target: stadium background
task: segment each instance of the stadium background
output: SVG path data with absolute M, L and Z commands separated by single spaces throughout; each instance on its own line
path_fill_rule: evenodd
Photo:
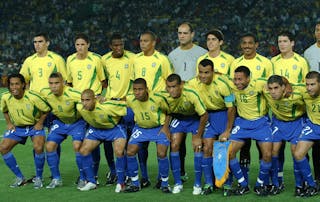
M 176 30 L 179 24 L 184 21 L 190 21 L 194 26 L 196 32 L 195 41 L 205 48 L 205 32 L 214 27 L 221 29 L 225 35 L 225 43 L 223 49 L 237 57 L 240 53 L 238 46 L 241 33 L 252 32 L 256 34 L 260 42 L 258 52 L 267 57 L 271 57 L 277 53 L 276 44 L 276 34 L 283 29 L 291 30 L 296 36 L 296 42 L 295 51 L 300 54 L 314 42 L 313 34 L 315 22 L 320 20 L 320 0 L 284 0 L 280 1 L 274 0 L 245 0 L 241 1 L 231 0 L 227 1 L 209 0 L 201 0 L 197 1 L 185 0 L 178 1 L 162 0 L 148 1 L 144 0 L 128 1 L 108 0 L 104 1 L 100 0 L 91 1 L 79 0 L 55 0 L 49 1 L 39 0 L 24 1 L 20 0 L 0 1 L 0 31 L 0 75 L 6 75 L 11 72 L 18 71 L 25 58 L 33 52 L 32 36 L 36 33 L 42 31 L 48 32 L 51 39 L 50 49 L 66 57 L 75 51 L 73 43 L 73 39 L 76 33 L 81 32 L 88 34 L 91 40 L 90 50 L 102 55 L 109 51 L 108 40 L 112 33 L 116 31 L 121 32 L 126 38 L 126 48 L 136 53 L 139 52 L 139 35 L 142 31 L 151 30 L 155 32 L 159 38 L 157 48 L 166 55 L 178 45 Z

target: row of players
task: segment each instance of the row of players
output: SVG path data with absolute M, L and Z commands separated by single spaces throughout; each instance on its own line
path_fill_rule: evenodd
M 104 63 L 108 79 L 108 84 L 107 95 L 109 92 L 109 98 L 121 99 L 128 89 L 130 77 L 130 64 L 129 59 L 131 54 L 127 51 L 123 51 L 123 41 L 121 36 L 114 36 L 111 40 L 110 47 L 113 51 L 106 55 Z M 63 71 L 62 65 L 55 58 L 56 55 L 48 50 L 49 40 L 43 35 L 39 35 L 34 38 L 35 49 L 37 53 L 27 59 L 24 64 L 21 72 L 31 83 L 30 87 L 34 90 L 38 87 L 41 89 L 47 85 L 45 82 L 48 75 L 53 71 Z M 157 85 L 162 83 L 162 89 L 165 76 L 161 79 L 153 79 L 159 77 L 160 72 L 164 74 L 165 67 L 168 63 L 155 49 L 155 35 L 149 31 L 141 35 L 141 47 L 142 53 L 138 54 L 134 62 L 133 75 L 137 78 L 141 77 L 145 78 L 150 89 L 155 90 Z M 87 88 L 95 89 L 97 85 L 90 76 L 94 74 L 94 79 L 101 71 L 96 68 L 91 68 L 97 66 L 94 54 L 88 53 L 89 42 L 87 37 L 83 35 L 78 35 L 75 41 L 77 52 L 70 57 L 67 61 L 67 66 L 72 67 L 71 63 L 74 62 L 73 74 L 69 72 L 68 76 L 73 75 L 69 81 L 76 88 L 82 91 L 80 84 L 88 84 Z M 178 31 L 180 46 L 169 55 L 169 59 L 175 65 L 175 71 L 184 77 L 190 72 L 195 72 L 196 62 L 198 56 L 207 52 L 191 42 L 194 35 L 193 27 L 188 23 L 184 23 L 179 26 Z M 255 52 L 258 45 L 253 35 L 244 35 L 241 40 L 241 45 L 244 55 L 234 61 L 239 61 L 236 66 L 240 65 L 241 61 L 250 68 L 253 77 L 267 76 L 270 71 L 270 62 Z M 230 66 L 226 59 L 226 54 L 219 49 L 223 42 L 223 34 L 218 30 L 213 30 L 206 35 L 207 39 L 207 44 L 209 52 L 203 56 L 215 62 L 215 69 L 222 69 Z M 283 57 L 294 55 L 292 49 L 295 41 L 289 40 L 285 40 L 289 46 L 282 50 L 279 60 Z M 288 69 L 279 72 L 290 79 L 293 74 Z M 298 66 L 292 65 L 293 70 L 297 69 L 301 73 L 298 78 L 304 78 L 303 74 Z M 315 30 L 316 38 L 319 34 L 318 23 Z M 86 83 L 85 78 L 91 81 Z M 32 88 L 32 83 L 36 84 Z M 159 63 L 162 65 L 159 69 Z M 161 57 L 161 61 L 157 60 Z M 186 80 L 189 78 L 182 78 Z M 184 164 L 182 161 L 182 168 Z

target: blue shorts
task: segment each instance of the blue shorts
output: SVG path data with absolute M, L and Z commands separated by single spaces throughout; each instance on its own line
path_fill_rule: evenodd
M 320 125 L 318 125 L 313 123 L 308 119 L 307 119 L 304 125 L 299 138 L 299 141 L 313 141 L 320 140 Z
M 272 132 L 269 119 L 268 116 L 264 116 L 256 120 L 249 120 L 238 117 L 235 120 L 234 128 L 232 129 L 232 133 L 229 139 L 234 141 L 238 141 L 243 142 L 247 139 L 252 139 L 261 142 L 272 142 Z
M 198 116 L 185 116 L 187 117 L 179 118 L 173 118 L 170 124 L 170 130 L 171 134 L 180 133 L 187 133 L 191 132 L 193 135 L 197 134 L 197 132 L 199 125 L 200 121 Z
M 53 121 L 53 125 L 51 127 L 49 135 L 48 133 L 47 141 L 52 141 L 58 144 L 59 144 L 66 139 L 68 135 L 71 136 L 72 136 L 73 141 L 83 141 L 85 135 L 86 127 L 86 122 L 82 119 L 80 119 L 74 123 L 70 124 L 66 124 L 57 119 Z
M 271 126 L 273 131 L 272 130 L 273 140 L 271 141 L 276 142 L 280 142 L 283 140 L 288 141 L 292 144 L 297 144 L 299 136 L 301 133 L 304 123 L 304 118 L 300 118 L 296 120 L 292 121 L 283 121 L 276 119 L 278 118 L 273 117 Z
M 134 114 L 131 108 L 127 107 L 127 114 L 124 116 L 122 118 L 120 122 L 120 123 L 125 130 L 127 131 L 131 131 L 133 128 L 135 124 L 134 119 Z M 130 134 L 127 134 L 128 138 Z
M 153 128 L 142 128 L 136 125 L 134 126 L 133 132 L 128 142 L 128 144 L 138 144 L 142 142 L 149 141 L 157 143 L 155 144 L 160 144 L 168 146 L 170 143 L 170 142 L 165 134 L 159 131 L 162 129 L 162 126 L 157 127 Z
M 43 124 L 45 126 L 43 127 L 51 128 L 52 124 L 53 126 L 53 121 L 58 118 L 51 112 L 47 115 L 47 116 Z
M 25 144 L 28 137 L 34 138 L 32 137 L 36 136 L 44 136 L 45 138 L 45 131 L 44 129 L 40 130 L 35 130 L 34 131 L 33 126 L 21 127 L 17 127 L 16 125 L 15 130 L 7 130 L 5 133 L 3 138 L 6 138 L 14 140 L 20 143 L 21 144 Z
M 225 131 L 227 124 L 228 119 L 227 114 L 227 110 L 223 110 L 225 111 L 210 112 L 209 110 L 209 117 L 203 137 L 204 138 L 213 138 L 217 137 L 223 133 Z
M 120 125 L 116 125 L 114 128 L 108 129 L 101 129 L 90 126 L 89 127 L 86 134 L 85 139 L 95 140 L 100 141 L 113 141 L 120 138 L 126 139 L 126 133 L 122 126 L 119 124 Z

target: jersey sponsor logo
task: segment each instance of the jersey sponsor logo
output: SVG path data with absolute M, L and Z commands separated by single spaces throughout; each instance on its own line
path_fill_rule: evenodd
M 298 69 L 297 68 L 297 65 L 293 65 L 292 68 L 294 70 Z
M 88 64 L 87 67 L 87 69 L 91 69 L 92 65 L 91 67 L 91 64 Z
M 53 66 L 52 65 L 52 62 L 48 62 L 47 65 L 49 67 Z
M 225 63 L 222 63 L 220 67 L 223 68 L 225 67 Z
M 156 68 L 156 63 L 154 61 L 152 64 L 153 69 L 155 66 Z
M 260 70 L 261 68 L 261 66 L 259 65 L 255 67 L 257 68 L 255 69 Z

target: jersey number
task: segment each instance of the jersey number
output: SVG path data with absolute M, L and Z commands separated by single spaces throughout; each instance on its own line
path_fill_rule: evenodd
M 77 78 L 78 80 L 82 80 L 82 71 L 78 71 Z
M 150 116 L 148 112 L 141 112 L 142 121 L 143 120 L 150 120 Z
M 43 70 L 44 69 L 40 68 L 38 70 L 39 77 L 42 77 L 43 75 Z

